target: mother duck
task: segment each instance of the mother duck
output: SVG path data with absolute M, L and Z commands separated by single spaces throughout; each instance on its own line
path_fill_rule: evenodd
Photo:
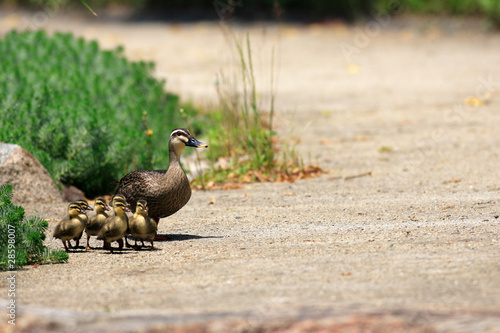
M 188 130 L 183 128 L 177 128 L 172 131 L 169 141 L 169 164 L 167 170 L 140 170 L 129 173 L 122 178 L 118 182 L 118 187 L 114 195 L 121 194 L 124 196 L 131 207 L 132 211 L 136 211 L 136 205 L 138 200 L 142 199 L 147 201 L 149 209 L 149 216 L 158 224 L 160 218 L 168 217 L 176 212 L 180 209 L 189 201 L 191 194 L 191 188 L 187 177 L 180 164 L 180 159 L 182 151 L 186 146 L 201 148 L 205 148 L 209 146 L 194 138 Z

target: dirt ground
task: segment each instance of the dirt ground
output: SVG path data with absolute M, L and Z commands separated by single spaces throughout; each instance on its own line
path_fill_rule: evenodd
M 291 24 L 255 24 L 234 26 L 237 35 L 248 31 L 252 41 L 259 94 L 264 104 L 269 98 L 271 49 L 276 48 L 277 124 L 280 137 L 301 137 L 297 148 L 306 163 L 314 163 L 330 172 L 318 178 L 301 180 L 295 183 L 253 184 L 231 191 L 196 191 L 185 208 L 160 222 L 159 233 L 167 236 L 167 241 L 156 242 L 157 251 L 125 251 L 113 255 L 101 250 L 71 252 L 68 264 L 29 267 L 16 273 L 17 326 L 2 322 L 1 329 L 8 332 L 168 331 L 183 332 L 345 331 L 408 332 L 500 332 L 500 171 L 500 34 L 486 31 L 480 21 L 434 18 L 389 18 L 385 23 L 374 20 L 354 26 L 335 22 L 311 25 Z M 123 44 L 130 59 L 157 61 L 157 75 L 168 80 L 166 88 L 202 106 L 215 101 L 216 74 L 230 69 L 233 59 L 217 22 L 185 23 L 104 21 L 60 14 L 49 17 L 41 27 L 50 31 L 70 31 L 87 39 L 97 39 L 105 49 Z M 35 20 L 35 13 L 0 14 L 0 34 Z M 28 211 L 53 220 L 64 215 L 65 203 L 51 207 L 26 207 Z M 3 308 L 9 300 L 7 274 L 1 272 L 0 299 Z M 49 246 L 62 249 L 62 243 L 48 238 Z

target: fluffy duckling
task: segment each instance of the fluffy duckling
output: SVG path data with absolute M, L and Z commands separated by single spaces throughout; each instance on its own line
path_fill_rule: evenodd
M 111 242 L 118 241 L 120 250 L 123 246 L 123 238 L 127 232 L 128 226 L 128 221 L 127 217 L 126 212 L 130 212 L 130 210 L 125 203 L 119 201 L 115 202 L 113 207 L 115 214 L 115 216 L 108 217 L 99 233 L 98 238 L 104 240 L 104 247 L 110 250 L 111 253 L 113 253 L 113 249 L 111 246 Z
M 75 202 L 68 205 L 68 216 L 61 220 L 54 230 L 53 237 L 56 238 L 61 239 L 62 242 L 66 251 L 68 251 L 68 245 L 71 247 L 70 240 L 78 237 L 78 235 L 82 236 L 81 235 L 85 227 L 85 221 L 79 216 L 85 213 L 81 206 Z M 67 246 L 66 242 L 68 242 Z
M 144 239 L 148 239 L 151 244 L 151 250 L 153 250 L 154 246 L 153 242 L 157 231 L 157 225 L 148 215 L 148 211 L 147 202 L 144 200 L 137 200 L 136 210 L 131 220 L 130 225 L 130 231 L 132 235 L 135 239 L 135 247 L 137 250 L 137 240 L 139 237 L 144 247 Z
M 138 199 L 145 199 L 149 206 L 149 216 L 158 224 L 160 218 L 166 217 L 172 215 L 180 209 L 189 201 L 191 194 L 191 188 L 187 177 L 181 166 L 180 161 L 182 150 L 187 146 L 200 148 L 208 146 L 195 139 L 187 129 L 181 128 L 172 130 L 169 141 L 169 161 L 168 170 L 140 170 L 132 172 L 126 175 L 118 182 L 118 187 L 114 195 L 122 194 L 131 205 L 132 210 L 135 210 Z
M 75 201 L 75 203 L 79 205 L 83 211 L 83 213 L 79 214 L 79 216 L 84 222 L 85 226 L 87 225 L 88 221 L 88 216 L 86 215 L 86 211 L 93 211 L 93 208 L 90 206 L 89 205 L 87 201 L 83 199 L 80 200 Z M 81 239 L 83 232 L 78 235 L 78 236 L 73 239 L 76 243 L 74 248 L 78 248 L 80 239 Z
M 117 194 L 112 197 L 110 205 L 113 207 L 116 202 L 123 202 L 128 207 L 130 206 L 127 202 L 125 197 L 124 196 L 120 194 Z M 127 231 L 124 237 L 125 245 L 128 248 L 132 247 L 128 242 L 127 236 L 130 234 L 130 229 L 128 226 Z M 130 222 L 127 215 L 125 214 L 126 219 L 127 217 L 127 225 L 130 226 Z
M 91 236 L 97 236 L 99 232 L 102 228 L 105 222 L 108 217 L 106 211 L 110 211 L 110 207 L 106 204 L 106 200 L 102 198 L 98 198 L 95 202 L 95 208 L 96 214 L 89 219 L 85 229 L 87 235 L 87 239 L 86 250 L 90 249 L 89 241 Z

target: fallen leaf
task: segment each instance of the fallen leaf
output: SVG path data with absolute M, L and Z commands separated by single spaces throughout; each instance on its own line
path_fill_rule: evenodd
M 294 192 L 290 193 L 286 193 L 282 195 L 284 196 L 294 196 L 297 194 Z
M 208 204 L 215 204 L 216 202 L 216 198 L 212 198 L 209 202 Z
M 388 153 L 393 151 L 394 149 L 392 147 L 388 146 L 382 146 L 378 148 L 378 152 L 381 153 Z
M 320 144 L 323 145 L 333 145 L 334 143 L 333 141 L 325 139 L 321 140 L 320 139 Z
M 452 183 L 456 183 L 461 182 L 461 179 L 457 179 L 453 178 L 452 179 L 446 180 L 445 183 L 447 184 Z
M 358 73 L 360 69 L 358 65 L 352 63 L 348 65 L 347 66 L 347 71 L 351 74 L 356 74 Z
M 465 100 L 465 104 L 469 106 L 477 106 L 482 105 L 484 104 L 484 100 L 480 98 L 474 96 L 472 97 L 467 97 Z

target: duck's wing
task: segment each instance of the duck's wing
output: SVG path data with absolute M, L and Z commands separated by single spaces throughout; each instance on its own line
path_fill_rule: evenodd
M 122 178 L 118 183 L 118 187 L 114 195 L 121 194 L 125 196 L 133 211 L 135 210 L 135 206 L 138 199 L 148 197 L 152 187 L 156 186 L 167 171 L 168 170 L 140 170 L 129 173 Z

